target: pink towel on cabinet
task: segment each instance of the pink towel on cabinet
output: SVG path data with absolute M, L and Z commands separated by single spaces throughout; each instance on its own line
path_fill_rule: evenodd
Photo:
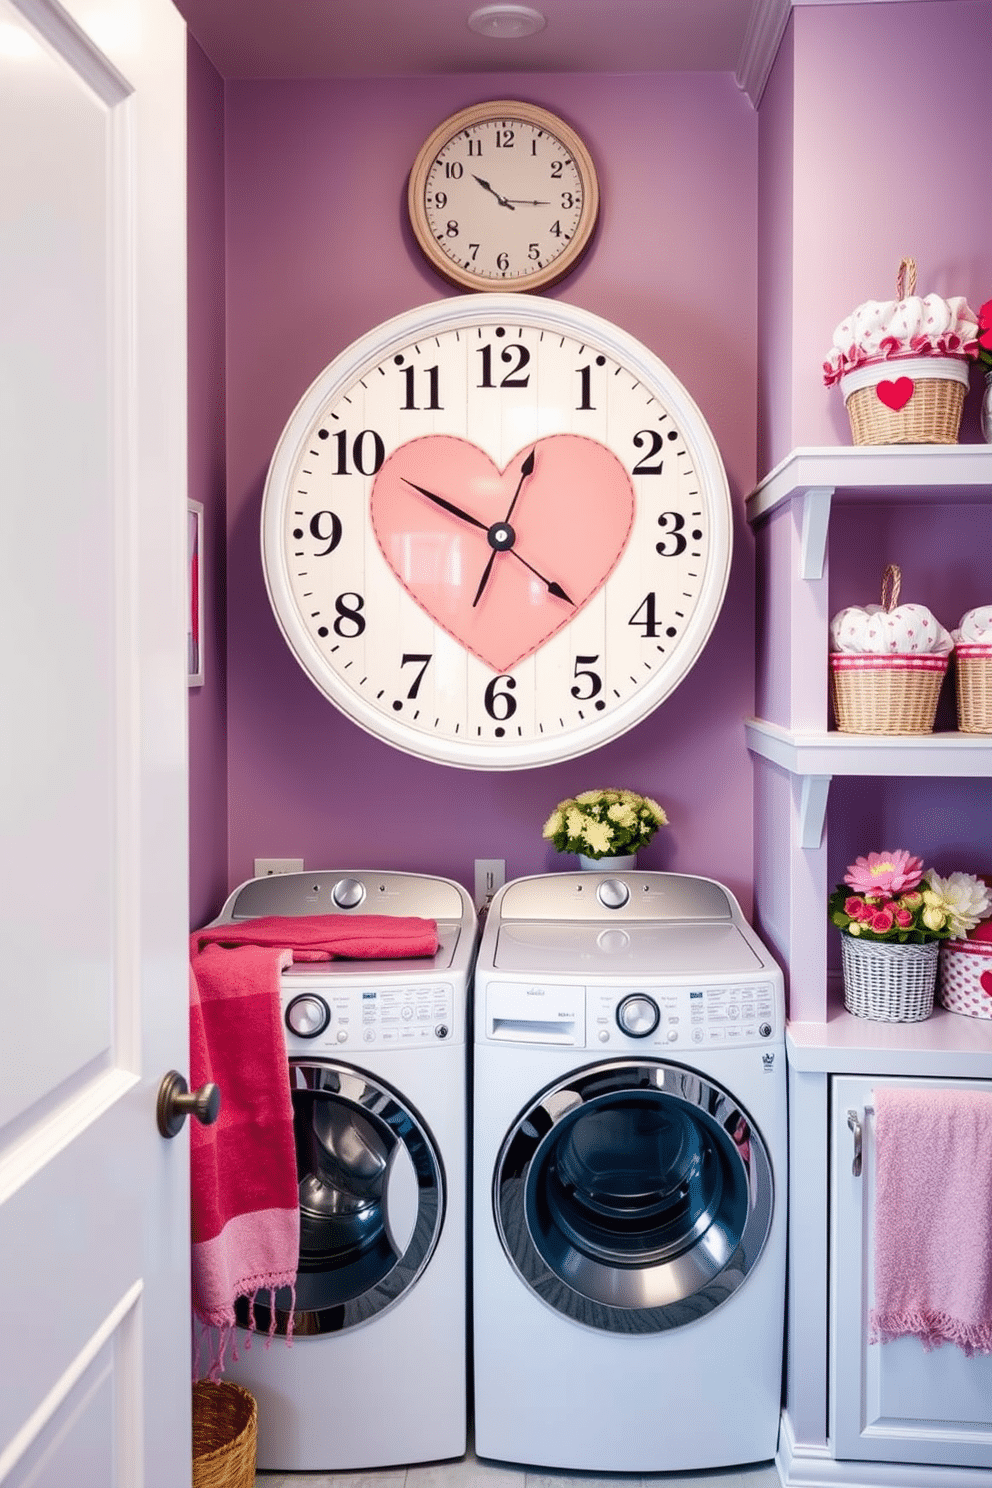
M 871 1311 L 869 1342 L 885 1342 L 906 1335 L 919 1337 L 926 1351 L 945 1343 L 955 1343 L 967 1355 L 992 1353 L 992 1094 L 976 1090 L 916 1087 L 884 1087 L 875 1091 L 877 1173 L 874 1240 L 875 1304 Z
M 435 954 L 438 943 L 436 924 L 429 920 L 383 916 L 265 917 L 198 930 L 190 938 L 190 1069 L 193 1089 L 212 1081 L 221 1089 L 219 1121 L 209 1127 L 191 1121 L 192 1282 L 194 1311 L 205 1327 L 219 1330 L 208 1366 L 212 1379 L 223 1373 L 226 1350 L 234 1330 L 236 1299 L 295 1285 L 299 1248 L 299 1206 L 292 1108 L 280 996 L 280 974 L 293 960 L 320 961 L 335 958 L 394 958 Z

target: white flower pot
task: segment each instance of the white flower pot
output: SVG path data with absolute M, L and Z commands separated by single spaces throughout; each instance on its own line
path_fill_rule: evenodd
M 636 854 L 614 856 L 594 858 L 579 854 L 578 861 L 581 869 L 589 871 L 614 871 L 633 870 L 636 866 Z

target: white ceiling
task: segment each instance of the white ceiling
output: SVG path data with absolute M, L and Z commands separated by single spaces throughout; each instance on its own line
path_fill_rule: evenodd
M 482 0 L 176 0 L 190 30 L 219 73 L 226 78 L 292 78 L 375 77 L 456 73 L 519 72 L 619 73 L 681 71 L 737 72 L 758 12 L 775 11 L 787 18 L 790 0 L 527 0 L 547 18 L 544 29 L 529 37 L 511 40 L 476 34 L 467 26 L 468 16 Z

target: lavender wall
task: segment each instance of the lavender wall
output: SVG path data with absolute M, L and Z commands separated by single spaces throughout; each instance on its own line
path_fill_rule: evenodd
M 989 159 L 985 102 L 992 73 L 992 17 L 988 0 L 944 0 L 940 3 L 798 6 L 760 107 L 760 173 L 768 210 L 762 210 L 762 399 L 760 449 L 765 470 L 797 446 L 850 444 L 850 426 L 839 389 L 823 388 L 821 370 L 836 324 L 864 300 L 894 298 L 898 265 L 904 256 L 918 261 L 918 293 L 963 294 L 975 308 L 992 294 L 992 214 L 988 201 Z M 979 378 L 975 372 L 961 431 L 961 442 L 978 441 Z M 764 275 L 774 265 L 774 281 Z
M 447 874 L 472 887 L 475 857 L 504 857 L 511 877 L 564 865 L 539 837 L 542 821 L 560 797 L 597 784 L 622 784 L 658 797 L 673 822 L 642 856 L 645 866 L 709 874 L 730 884 L 749 911 L 751 900 L 751 770 L 741 723 L 753 705 L 753 559 L 742 503 L 756 476 L 756 315 L 757 117 L 728 76 L 526 76 L 300 83 L 226 83 L 228 614 L 229 880 L 250 876 L 254 856 L 302 856 L 308 866 L 382 866 Z M 688 679 L 646 722 L 592 756 L 539 770 L 487 773 L 463 771 L 415 760 L 373 739 L 339 714 L 308 682 L 280 638 L 265 595 L 257 525 L 267 463 L 287 417 L 310 381 L 349 341 L 398 312 L 451 293 L 415 250 L 404 219 L 405 177 L 418 146 L 440 119 L 467 103 L 501 95 L 535 101 L 561 113 L 585 136 L 600 169 L 604 201 L 597 239 L 579 270 L 550 292 L 617 322 L 652 348 L 686 384 L 709 420 L 726 463 L 735 509 L 735 558 L 725 607 L 709 645 Z
M 204 503 L 204 530 L 205 684 L 189 691 L 190 925 L 199 925 L 216 912 L 227 882 L 226 553 L 224 238 L 224 85 L 196 43 L 190 37 L 187 50 L 188 144 L 188 299 L 189 345 L 188 481 L 190 497 Z

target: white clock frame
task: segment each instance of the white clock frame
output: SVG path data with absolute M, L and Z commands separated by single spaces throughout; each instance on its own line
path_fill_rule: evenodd
M 262 560 L 269 600 L 290 651 L 319 690 L 364 730 L 413 755 L 459 767 L 492 770 L 517 769 L 554 763 L 592 751 L 636 726 L 676 688 L 700 656 L 723 604 L 732 555 L 732 511 L 725 472 L 713 435 L 695 402 L 671 370 L 635 337 L 606 320 L 571 305 L 524 294 L 485 294 L 465 295 L 416 307 L 378 326 L 351 344 L 318 375 L 299 401 L 275 449 L 264 488 L 261 530 Z M 385 373 L 383 365 L 425 343 L 434 349 L 452 332 L 461 337 L 503 326 L 518 334 L 574 341 L 582 356 L 599 357 L 661 423 L 669 423 L 674 480 L 699 497 L 705 540 L 699 544 L 703 570 L 690 578 L 698 586 L 674 645 L 639 686 L 602 709 L 557 732 L 522 735 L 523 719 L 517 721 L 517 737 L 485 737 L 466 710 L 465 727 L 479 730 L 474 738 L 438 733 L 420 721 L 398 716 L 338 670 L 301 605 L 299 562 L 286 528 L 306 450 L 316 443 L 316 430 L 346 395 L 357 400 L 367 388 L 362 380 Z M 404 424 L 404 437 L 389 441 L 389 452 L 427 433 L 451 433 L 480 446 L 501 469 L 513 454 L 552 432 L 575 432 L 570 410 L 557 407 L 531 397 L 504 418 L 495 415 L 500 400 L 491 400 L 488 421 L 458 405 L 444 411 L 428 410 Z M 486 666 L 420 611 L 379 554 L 370 528 L 369 503 L 374 475 L 346 477 L 360 487 L 348 523 L 360 516 L 362 561 L 383 596 L 392 585 L 396 592 L 388 597 L 392 639 L 428 627 L 444 658 L 451 688 L 467 695 L 486 673 Z M 610 590 L 623 586 L 624 564 L 635 579 L 644 560 L 626 550 L 600 590 L 560 631 L 512 670 L 513 679 L 533 678 L 533 708 L 537 710 L 538 674 L 571 683 L 580 671 L 563 669 L 557 659 L 576 650 L 574 637 L 591 631 L 590 610 L 599 605 L 604 647 L 607 643 L 606 601 Z M 632 476 L 639 522 L 653 489 L 654 475 Z M 587 432 L 612 449 L 605 408 Z M 383 645 L 382 638 L 370 637 L 364 645 Z

